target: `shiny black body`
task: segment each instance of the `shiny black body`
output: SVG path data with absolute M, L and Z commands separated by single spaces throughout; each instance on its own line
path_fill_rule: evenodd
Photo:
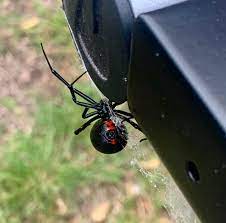
M 122 122 L 120 126 L 121 127 L 116 127 L 111 120 L 105 120 L 99 119 L 94 125 L 91 130 L 90 136 L 93 146 L 100 152 L 107 154 L 111 154 L 116 153 L 124 149 L 127 143 L 128 136 L 127 131 L 125 126 Z M 109 126 L 113 126 L 110 129 Z
M 127 122 L 135 128 L 141 131 L 140 127 L 134 122 L 130 119 L 133 119 L 133 115 L 127 112 L 121 110 L 117 110 L 116 107 L 119 104 L 109 101 L 108 99 L 104 99 L 98 102 L 91 98 L 87 95 L 72 86 L 87 72 L 85 72 L 77 78 L 71 83 L 69 83 L 54 69 L 52 67 L 45 52 L 42 44 L 41 43 L 42 50 L 46 60 L 52 73 L 56 77 L 67 86 L 70 91 L 74 103 L 85 108 L 82 114 L 82 118 L 85 119 L 91 118 L 87 122 L 83 124 L 80 128 L 74 131 L 75 135 L 79 134 L 93 122 L 99 120 L 93 127 L 91 133 L 91 140 L 94 147 L 99 151 L 103 153 L 108 154 L 116 153 L 122 150 L 126 146 L 127 140 L 127 132 L 125 127 L 124 122 Z M 77 101 L 79 96 L 84 101 Z

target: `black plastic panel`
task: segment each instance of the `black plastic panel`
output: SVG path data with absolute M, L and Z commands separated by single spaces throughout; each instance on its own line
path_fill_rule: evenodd
M 226 15 L 226 5 L 224 0 L 192 0 L 183 4 L 177 5 L 140 16 L 135 26 L 132 58 L 129 77 L 129 86 L 128 99 L 131 109 L 137 120 L 186 197 L 202 221 L 206 223 L 220 223 L 226 222 L 226 117 Z
M 83 60 L 92 79 L 100 90 L 111 100 L 120 103 L 127 101 L 127 78 L 129 66 L 131 39 L 131 30 L 134 19 L 128 0 L 63 0 L 63 7 L 72 32 Z

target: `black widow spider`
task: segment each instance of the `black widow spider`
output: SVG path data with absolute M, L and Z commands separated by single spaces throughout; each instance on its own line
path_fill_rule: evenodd
M 130 120 L 133 119 L 133 115 L 127 112 L 120 110 L 115 109 L 118 104 L 110 101 L 107 99 L 103 99 L 97 102 L 88 96 L 72 86 L 88 71 L 83 73 L 78 77 L 70 84 L 52 67 L 46 54 L 43 46 L 41 42 L 41 47 L 46 60 L 51 71 L 56 77 L 68 87 L 72 96 L 74 103 L 85 108 L 82 114 L 82 118 L 85 119 L 90 118 L 87 122 L 83 124 L 80 128 L 74 131 L 75 135 L 77 135 L 80 133 L 94 121 L 98 120 L 94 125 L 91 130 L 90 137 L 92 143 L 96 150 L 103 153 L 107 154 L 111 154 L 116 153 L 122 150 L 126 146 L 128 138 L 127 130 L 124 124 L 125 120 L 136 129 L 142 131 L 140 127 L 134 122 Z M 82 102 L 77 100 L 77 96 L 81 96 L 80 97 L 87 102 Z M 90 109 L 96 110 L 95 111 L 89 112 Z

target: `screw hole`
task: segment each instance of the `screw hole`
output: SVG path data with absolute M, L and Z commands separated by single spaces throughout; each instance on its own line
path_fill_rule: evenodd
M 190 161 L 189 160 L 186 164 L 186 172 L 189 178 L 192 182 L 197 183 L 200 181 L 200 176 L 199 171 L 196 164 L 194 162 Z

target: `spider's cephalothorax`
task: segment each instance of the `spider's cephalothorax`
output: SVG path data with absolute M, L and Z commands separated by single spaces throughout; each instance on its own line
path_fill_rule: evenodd
M 140 127 L 136 123 L 132 121 L 133 117 L 130 113 L 120 110 L 116 110 L 117 103 L 114 103 L 106 99 L 101 100 L 100 102 L 96 102 L 96 101 L 77 89 L 73 86 L 75 82 L 79 80 L 86 72 L 81 75 L 74 81 L 70 84 L 54 69 L 52 67 L 45 52 L 42 44 L 41 43 L 42 50 L 51 71 L 54 75 L 68 87 L 72 96 L 74 103 L 85 108 L 82 114 L 82 118 L 85 119 L 90 118 L 87 122 L 74 132 L 76 136 L 81 132 L 93 122 L 96 121 L 96 122 L 92 128 L 90 135 L 91 141 L 94 147 L 99 151 L 103 153 L 108 154 L 116 153 L 122 150 L 127 145 L 128 136 L 126 128 L 123 122 L 127 122 L 135 128 L 141 131 Z M 86 102 L 76 100 L 78 96 Z M 90 110 L 94 110 L 90 112 Z

